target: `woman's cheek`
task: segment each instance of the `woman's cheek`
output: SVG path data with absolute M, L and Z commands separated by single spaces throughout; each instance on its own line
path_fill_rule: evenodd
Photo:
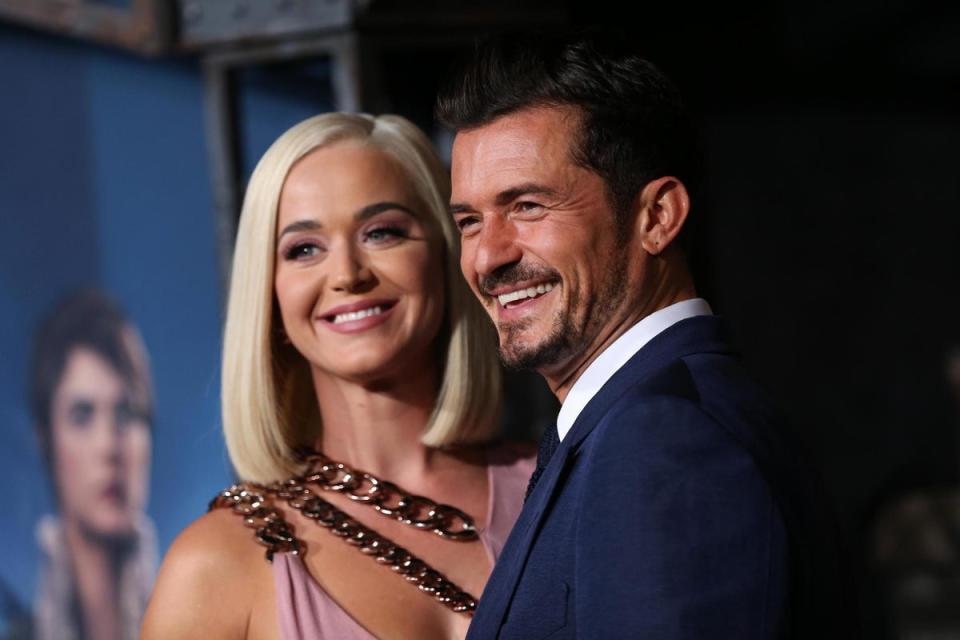
M 129 496 L 130 496 L 130 507 L 138 511 L 142 511 L 146 505 L 148 494 L 152 438 L 149 428 L 145 423 L 140 423 L 135 426 L 128 428 L 124 447 Z
M 53 434 L 53 455 L 54 475 L 63 509 L 70 512 L 82 509 L 89 504 L 89 496 L 84 495 L 89 479 L 89 468 L 92 464 L 93 452 L 89 450 L 89 434 L 68 425 L 54 425 Z

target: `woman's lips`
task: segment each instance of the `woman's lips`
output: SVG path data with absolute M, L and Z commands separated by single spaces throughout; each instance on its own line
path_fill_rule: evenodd
M 396 305 L 396 301 L 389 301 L 385 300 L 356 303 L 335 307 L 322 316 L 320 320 L 324 326 L 338 333 L 348 334 L 362 332 L 383 323 L 388 319 Z
M 126 492 L 122 482 L 116 481 L 118 482 L 112 482 L 103 489 L 100 494 L 102 499 L 111 504 L 117 506 L 122 506 L 126 504 Z

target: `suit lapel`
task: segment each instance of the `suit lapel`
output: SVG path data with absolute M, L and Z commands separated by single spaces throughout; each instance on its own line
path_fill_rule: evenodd
M 724 323 L 716 316 L 697 316 L 680 321 L 655 337 L 641 349 L 611 377 L 583 409 L 561 444 L 569 442 L 573 448 L 584 440 L 618 399 L 628 390 L 641 384 L 659 369 L 674 361 L 693 354 L 714 353 L 733 353 Z
M 478 615 L 482 614 L 485 619 L 493 623 L 487 630 L 492 632 L 500 628 L 508 611 L 517 583 L 525 565 L 532 543 L 546 512 L 546 507 L 557 486 L 560 475 L 572 451 L 566 439 L 561 442 L 526 503 L 506 542 L 501 555 L 498 559 L 481 600 L 481 608 Z
M 700 316 L 681 321 L 658 335 L 639 351 L 619 370 L 612 376 L 586 406 L 558 447 L 526 503 L 506 543 L 483 595 L 479 615 L 493 624 L 485 630 L 492 633 L 503 624 L 520 577 L 523 572 L 533 541 L 540 529 L 552 498 L 561 486 L 558 482 L 570 459 L 583 441 L 622 394 L 668 362 L 692 353 L 731 352 L 721 321 L 714 316 Z

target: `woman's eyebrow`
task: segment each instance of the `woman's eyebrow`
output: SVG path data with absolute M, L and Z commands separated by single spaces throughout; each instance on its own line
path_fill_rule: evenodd
M 418 217 L 416 213 L 404 205 L 394 202 L 386 201 L 388 202 L 380 202 L 368 205 L 357 211 L 354 215 L 355 220 L 360 221 L 367 219 L 384 211 L 391 210 L 399 210 L 406 213 L 414 218 Z
M 415 218 L 419 217 L 414 211 L 404 205 L 395 202 L 386 201 L 371 204 L 363 207 L 354 214 L 354 220 L 359 221 L 367 219 L 388 210 L 398 210 L 406 213 Z M 286 226 L 280 233 L 277 238 L 278 242 L 285 234 L 303 231 L 315 231 L 323 228 L 323 225 L 318 221 L 310 219 L 304 219 L 292 223 Z
M 294 222 L 286 226 L 277 237 L 278 242 L 285 234 L 301 231 L 314 231 L 322 228 L 322 224 L 315 220 L 306 219 Z

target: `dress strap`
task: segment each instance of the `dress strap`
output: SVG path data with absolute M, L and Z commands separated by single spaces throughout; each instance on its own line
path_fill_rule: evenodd
M 275 552 L 306 553 L 306 544 L 294 535 L 293 528 L 283 517 L 282 513 L 272 505 L 270 498 L 275 496 L 380 564 L 388 566 L 408 583 L 455 612 L 472 617 L 478 600 L 422 560 L 384 536 L 365 526 L 318 495 L 310 487 L 310 478 L 293 478 L 286 481 L 265 486 L 251 483 L 235 485 L 225 490 L 211 502 L 209 509 L 230 507 L 236 514 L 243 516 L 245 525 L 255 530 L 257 541 L 267 547 L 266 556 L 271 563 Z
M 244 483 L 231 486 L 223 491 L 210 502 L 208 512 L 218 508 L 231 508 L 234 513 L 243 516 L 244 525 L 254 530 L 256 540 L 266 548 L 266 559 L 272 562 L 275 552 L 298 554 L 305 550 L 305 543 L 294 535 L 294 529 L 286 520 L 281 512 L 273 506 L 265 487 L 251 483 Z

